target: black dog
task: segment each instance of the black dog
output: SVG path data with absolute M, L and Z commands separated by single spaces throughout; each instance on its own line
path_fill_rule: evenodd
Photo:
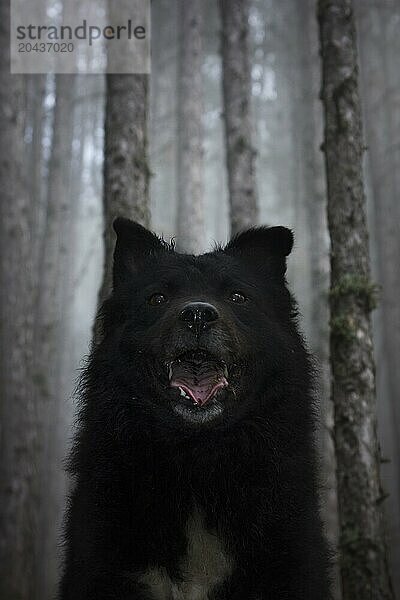
M 250 229 L 233 238 L 226 247 L 198 257 L 181 254 L 141 226 L 124 219 L 117 219 L 113 293 L 102 309 L 103 341 L 94 349 L 83 379 L 80 427 L 69 467 L 77 479 L 68 515 L 66 564 L 60 592 L 61 600 L 326 600 L 330 598 L 328 579 L 329 558 L 319 517 L 313 437 L 314 422 L 311 395 L 311 370 L 308 356 L 297 329 L 295 304 L 285 285 L 286 258 L 293 246 L 292 232 L 282 227 Z

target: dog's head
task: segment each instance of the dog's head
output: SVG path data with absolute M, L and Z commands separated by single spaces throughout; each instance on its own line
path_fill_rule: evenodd
M 284 367 L 285 358 L 291 351 L 293 305 L 285 284 L 286 258 L 293 246 L 293 234 L 285 227 L 255 228 L 237 235 L 224 247 L 200 256 L 184 255 L 143 227 L 129 220 L 119 218 L 114 223 L 117 239 L 114 256 L 113 293 L 104 308 L 104 338 L 102 344 L 111 348 L 112 360 L 123 383 L 148 411 L 152 407 L 156 415 L 166 417 L 180 426 L 208 426 L 226 422 L 248 410 L 252 400 L 264 390 L 268 378 Z

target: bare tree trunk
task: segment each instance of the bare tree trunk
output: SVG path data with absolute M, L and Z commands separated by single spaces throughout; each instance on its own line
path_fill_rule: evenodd
M 179 50 L 178 101 L 178 155 L 177 159 L 178 187 L 177 243 L 180 250 L 190 253 L 197 254 L 204 250 L 204 241 L 205 233 L 204 229 L 203 168 L 203 128 L 202 123 L 203 111 L 202 42 L 202 0 L 179 0 L 179 13 L 180 17 L 179 30 L 180 39 Z
M 0 364 L 0 597 L 4 600 L 31 600 L 35 598 L 34 592 L 36 544 L 38 521 L 38 502 L 36 472 L 36 462 L 38 451 L 36 408 L 34 402 L 32 379 L 33 297 L 33 240 L 30 228 L 30 199 L 27 191 L 24 167 L 24 78 L 19 75 L 10 75 L 9 54 L 9 0 L 0 0 L 0 187 L 1 191 L 0 214 L 0 307 L 1 329 Z
M 156 175 L 150 179 L 150 191 L 152 215 L 152 225 L 156 230 L 160 230 L 168 236 L 176 235 L 177 225 L 177 208 L 178 188 L 177 165 L 178 153 L 177 148 L 178 112 L 177 108 L 178 102 L 176 91 L 178 87 L 178 82 L 177 31 L 179 2 L 169 0 L 157 0 L 151 3 L 152 11 L 152 59 L 151 88 L 150 101 L 151 105 L 149 123 L 150 128 L 149 137 L 150 145 L 149 160 Z
M 68 253 L 71 249 L 68 245 L 68 239 L 73 201 L 70 197 L 73 125 L 74 90 L 75 75 L 57 75 L 55 91 L 56 101 L 54 111 L 53 136 L 49 166 L 46 223 L 40 266 L 40 285 L 35 345 L 36 349 L 36 382 L 41 412 L 43 453 L 40 473 L 41 485 L 41 545 L 40 562 L 37 568 L 40 580 L 39 597 L 44 600 L 50 597 L 56 581 L 57 569 L 58 527 L 64 501 L 63 492 L 63 474 L 62 461 L 64 448 L 60 448 L 59 442 L 60 416 L 61 405 L 65 400 L 61 384 L 61 362 L 64 349 L 63 325 L 65 302 L 65 280 L 68 270 Z
M 148 90 L 149 78 L 147 74 L 123 74 L 109 73 L 106 77 L 106 99 L 104 133 L 103 202 L 104 226 L 104 265 L 103 278 L 99 293 L 98 306 L 100 307 L 112 290 L 112 273 L 115 236 L 112 226 L 114 219 L 119 216 L 130 218 L 145 226 L 150 224 L 149 184 L 150 171 L 148 164 Z M 118 21 L 120 12 L 112 0 L 108 0 L 108 13 L 111 20 Z M 98 343 L 101 337 L 100 320 L 96 319 L 94 326 L 94 343 Z M 108 57 L 109 65 L 118 64 L 118 51 L 114 46 Z
M 40 245 L 39 241 L 43 236 L 45 213 L 44 172 L 44 162 L 43 141 L 45 117 L 45 108 L 44 104 L 46 91 L 46 75 L 31 75 L 26 78 L 28 90 L 28 125 L 31 131 L 31 139 L 28 147 L 27 166 L 29 170 L 29 185 L 31 200 L 31 226 L 37 237 L 37 242 L 35 247 L 39 254 Z M 35 274 L 37 273 L 39 265 L 39 255 L 35 256 Z
M 400 305 L 398 301 L 400 293 L 400 272 L 398 266 L 398 258 L 400 254 L 400 239 L 398 233 L 400 217 L 399 195 L 400 191 L 400 103 L 400 75 L 397 63 L 400 49 L 400 3 L 394 4 L 388 0 L 384 0 L 372 6 L 359 0 L 355 4 L 359 19 L 360 33 L 360 57 L 366 121 L 365 127 L 368 150 L 367 154 L 371 185 L 376 251 L 376 279 L 381 286 L 380 305 L 376 320 L 378 340 L 380 344 L 377 367 L 378 375 L 378 419 L 383 456 L 387 459 L 382 467 L 382 477 L 385 490 L 389 495 L 386 508 L 390 521 L 389 538 L 391 564 L 394 568 L 392 572 L 395 591 L 400 595 L 400 572 L 397 567 L 400 563 L 400 410 L 399 400 L 400 380 Z
M 231 230 L 233 234 L 245 228 L 256 224 L 258 220 L 258 210 L 255 174 L 255 153 L 252 143 L 251 96 L 251 71 L 248 50 L 248 38 L 249 0 L 219 0 L 222 28 L 223 95 L 229 193 L 231 217 Z
M 322 94 L 325 116 L 325 155 L 328 192 L 328 221 L 331 240 L 331 361 L 333 380 L 333 398 L 335 410 L 335 444 L 337 461 L 338 494 L 340 529 L 340 556 L 343 596 L 345 600 L 381 600 L 393 598 L 388 566 L 383 522 L 380 505 L 382 497 L 379 469 L 379 452 L 376 427 L 375 373 L 370 314 L 374 301 L 373 286 L 370 281 L 370 266 L 362 167 L 363 148 L 361 114 L 358 81 L 356 34 L 351 0 L 319 0 L 319 17 L 323 75 Z
M 113 220 L 119 215 L 131 218 L 145 226 L 149 225 L 150 215 L 148 193 L 149 171 L 147 160 L 147 150 L 148 76 L 144 75 L 107 74 L 105 129 L 104 185 L 105 251 L 104 277 L 99 297 L 100 304 L 111 291 L 112 262 L 115 239 L 112 227 Z

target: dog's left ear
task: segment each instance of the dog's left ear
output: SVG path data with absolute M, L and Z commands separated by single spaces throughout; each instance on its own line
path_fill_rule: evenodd
M 117 237 L 114 253 L 113 276 L 113 282 L 114 288 L 130 274 L 137 270 L 145 257 L 156 253 L 165 250 L 166 243 L 144 227 L 137 223 L 126 218 L 118 217 L 113 221 L 113 227 L 116 233 Z
M 246 230 L 234 236 L 228 243 L 225 248 L 225 252 L 242 258 L 255 264 L 263 263 L 270 267 L 276 275 L 283 277 L 286 271 L 286 258 L 290 253 L 293 247 L 294 237 L 291 230 L 282 226 L 274 227 L 259 227 Z

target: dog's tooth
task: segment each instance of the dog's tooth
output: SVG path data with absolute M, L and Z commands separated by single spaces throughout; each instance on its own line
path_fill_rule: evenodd
M 191 399 L 189 395 L 185 392 L 185 390 L 180 387 L 177 389 L 179 389 L 180 395 L 186 399 L 190 400 Z

